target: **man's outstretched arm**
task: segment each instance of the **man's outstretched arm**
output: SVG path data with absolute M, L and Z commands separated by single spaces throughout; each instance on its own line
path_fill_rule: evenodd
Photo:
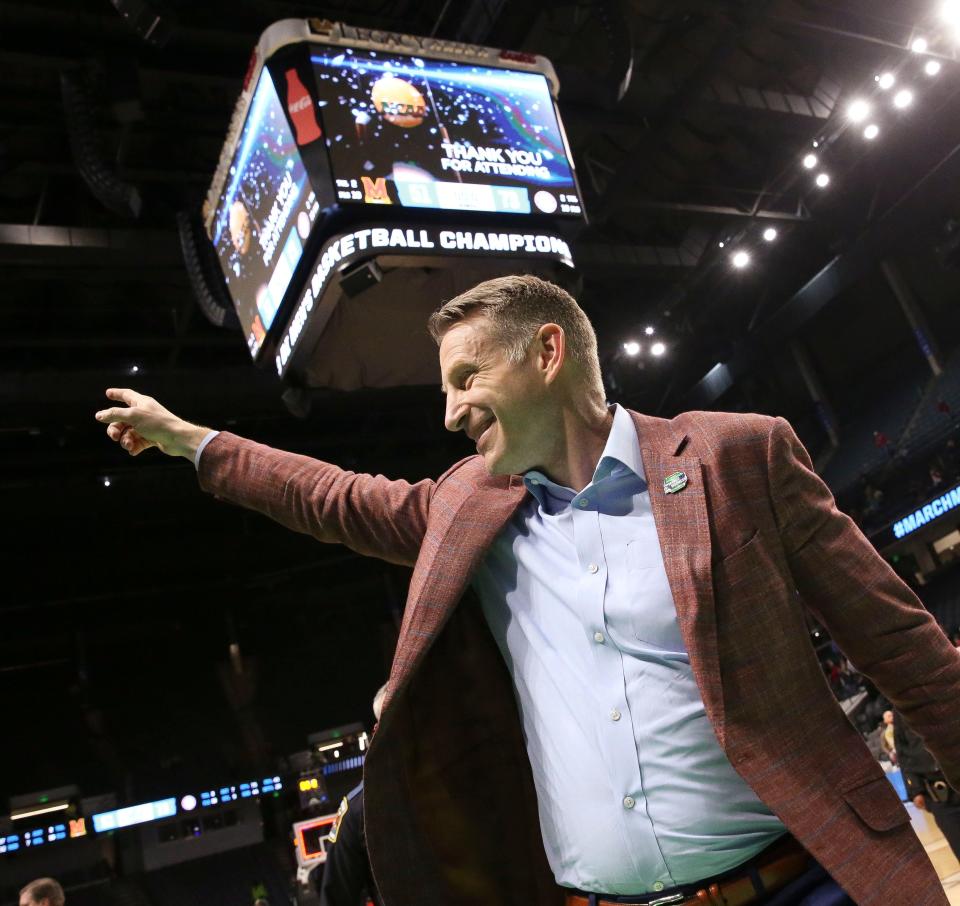
M 309 534 L 324 542 L 344 543 L 358 553 L 412 566 L 426 530 L 428 509 L 435 482 L 425 481 L 415 484 L 348 472 L 332 464 L 273 449 L 222 431 L 204 448 L 198 467 L 200 487 L 220 498 L 262 513 L 296 531 Z M 149 397 L 127 389 L 109 389 L 106 396 L 125 405 L 98 411 L 96 418 L 107 425 L 108 436 L 134 457 L 150 447 L 195 462 L 197 450 L 211 430 L 182 420 Z

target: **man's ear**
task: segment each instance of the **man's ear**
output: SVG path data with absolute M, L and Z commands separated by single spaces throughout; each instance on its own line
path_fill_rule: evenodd
M 562 327 L 554 323 L 548 323 L 541 326 L 538 331 L 533 345 L 536 352 L 536 359 L 538 368 L 548 384 L 554 381 L 559 373 L 566 356 L 566 338 Z

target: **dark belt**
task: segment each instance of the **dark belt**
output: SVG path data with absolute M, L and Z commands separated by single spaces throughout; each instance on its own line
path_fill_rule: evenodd
M 684 886 L 680 892 L 649 894 L 634 899 L 619 896 L 614 899 L 605 899 L 601 893 L 594 899 L 581 893 L 567 893 L 565 902 L 566 906 L 665 906 L 748 906 L 764 895 L 777 891 L 804 873 L 811 865 L 812 858 L 789 833 L 742 866 L 715 879 Z M 754 877 L 763 885 L 758 892 Z

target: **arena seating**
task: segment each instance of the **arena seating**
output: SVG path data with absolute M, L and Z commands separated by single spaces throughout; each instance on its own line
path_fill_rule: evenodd
M 950 408 L 952 416 L 960 419 L 960 348 L 950 356 L 945 365 L 943 373 L 937 378 L 930 381 L 912 417 L 904 430 L 901 443 L 911 450 L 924 448 L 941 436 L 952 423 L 951 415 L 938 411 L 937 406 L 942 399 Z
M 837 415 L 840 425 L 840 446 L 824 469 L 823 477 L 836 495 L 856 484 L 862 476 L 887 465 L 889 461 L 889 454 L 875 445 L 873 431 L 880 431 L 886 435 L 892 449 L 899 449 L 903 435 L 927 390 L 925 383 L 931 374 L 923 362 L 899 372 L 883 385 L 878 385 L 875 379 L 867 386 L 861 388 L 858 402 Z

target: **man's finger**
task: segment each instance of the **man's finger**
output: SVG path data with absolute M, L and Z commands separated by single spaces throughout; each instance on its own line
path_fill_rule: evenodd
M 135 414 L 135 410 L 131 408 L 122 408 L 114 407 L 108 409 L 102 410 L 96 413 L 97 420 L 108 423 L 125 422 L 130 422 Z
M 126 388 L 108 388 L 106 391 L 107 398 L 123 402 L 128 406 L 134 406 L 139 402 L 141 395 L 132 389 Z
M 156 445 L 151 442 L 146 440 L 141 436 L 130 430 L 124 438 L 123 443 L 124 447 L 131 456 L 135 456 Z

